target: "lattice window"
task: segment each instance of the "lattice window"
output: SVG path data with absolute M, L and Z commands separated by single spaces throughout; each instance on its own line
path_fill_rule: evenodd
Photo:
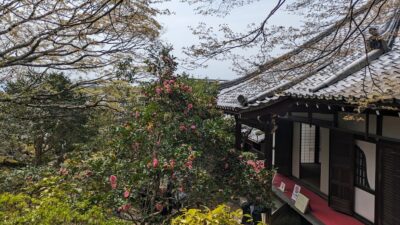
M 371 190 L 368 180 L 367 173 L 366 157 L 363 151 L 357 146 L 356 145 L 355 154 L 355 185 L 358 187 L 366 189 Z
M 315 162 L 316 142 L 316 128 L 314 125 L 302 124 L 301 125 L 301 163 L 313 163 Z

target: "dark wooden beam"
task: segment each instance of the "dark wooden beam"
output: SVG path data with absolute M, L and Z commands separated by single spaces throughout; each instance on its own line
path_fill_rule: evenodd
M 265 163 L 267 167 L 268 168 L 272 168 L 272 156 L 273 144 L 272 146 L 273 140 L 273 134 L 271 133 L 273 128 L 272 118 L 273 117 L 269 116 L 267 121 L 265 121 L 264 126 L 263 132 L 265 133 L 265 138 L 264 142 L 262 146 L 264 147 Z
M 243 118 L 239 119 L 239 121 L 241 124 L 249 125 L 248 126 L 259 129 L 260 130 L 264 130 L 264 126 L 262 122 L 261 122 L 256 119 L 247 118 Z
M 365 130 L 365 138 L 367 138 L 369 134 L 369 130 L 370 116 L 370 112 L 368 111 L 366 111 L 365 117 L 366 115 Z
M 241 123 L 239 117 L 239 115 L 236 115 L 235 118 L 235 148 L 239 150 L 241 149 L 242 141 L 241 127 Z
M 293 106 L 294 102 L 290 100 L 283 100 L 283 101 L 261 108 L 255 108 L 254 110 L 250 110 L 242 112 L 242 116 L 246 118 L 256 118 L 260 116 L 267 116 L 273 114 L 283 115 L 290 111 L 293 111 Z
M 338 126 L 338 112 L 335 112 L 334 115 L 333 123 L 333 127 L 337 128 Z
M 377 115 L 376 120 L 377 120 L 376 131 L 376 135 L 378 136 L 382 136 L 383 124 L 383 117 L 380 113 L 380 115 Z

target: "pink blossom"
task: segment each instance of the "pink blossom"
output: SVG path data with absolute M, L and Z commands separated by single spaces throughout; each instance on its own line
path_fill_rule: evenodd
M 110 184 L 112 188 L 112 189 L 116 189 L 117 185 L 117 177 L 115 175 L 111 175 L 109 178 Z
M 156 87 L 155 92 L 156 90 L 157 95 L 160 95 L 162 93 L 162 89 L 160 87 Z
M 126 212 L 127 211 L 131 208 L 131 205 L 129 204 L 126 204 L 122 205 L 122 206 L 118 208 L 118 211 Z
M 179 127 L 180 132 L 181 131 L 185 131 L 187 129 L 185 125 L 183 124 L 182 123 Z
M 191 103 L 189 103 L 187 107 L 188 111 L 189 110 L 193 109 L 193 104 Z
M 196 129 L 196 125 L 192 124 L 194 125 L 191 125 L 191 129 L 194 130 Z
M 156 203 L 155 207 L 157 211 L 162 211 L 164 207 L 161 203 Z
M 255 166 L 255 162 L 252 160 L 248 160 L 247 163 L 247 165 L 249 165 L 253 167 Z
M 171 94 L 172 92 L 172 90 L 169 86 L 169 84 L 166 88 L 165 86 L 165 91 L 166 93 Z
M 182 186 L 178 188 L 179 193 L 180 192 L 184 192 L 184 188 Z
M 193 162 L 194 161 L 190 160 L 186 162 L 185 165 L 187 168 L 191 170 L 193 167 Z
M 125 190 L 124 195 L 123 193 L 124 198 L 129 198 L 130 194 L 131 193 L 127 190 Z
M 62 169 L 61 167 L 59 171 L 60 175 L 65 175 L 63 176 L 68 175 L 69 172 L 68 172 L 67 168 L 62 167 Z
M 140 115 L 139 111 L 136 111 L 135 116 L 136 119 L 138 119 Z
M 248 160 L 247 163 L 247 165 L 251 165 L 249 166 L 253 167 L 254 171 L 257 173 L 259 173 L 261 170 L 265 168 L 265 165 L 263 160 L 259 160 L 255 161 L 252 160 Z
M 154 156 L 152 163 L 153 168 L 156 168 L 157 167 L 159 162 L 157 158 L 155 157 Z

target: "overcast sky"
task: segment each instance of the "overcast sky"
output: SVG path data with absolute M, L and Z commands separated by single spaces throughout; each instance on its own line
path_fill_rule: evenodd
M 259 2 L 233 10 L 230 15 L 223 18 L 199 15 L 196 15 L 193 11 L 191 7 L 186 4 L 180 3 L 176 0 L 173 0 L 167 4 L 163 4 L 163 7 L 167 8 L 174 12 L 174 15 L 160 17 L 159 20 L 164 27 L 162 39 L 174 46 L 174 55 L 180 58 L 184 58 L 185 56 L 182 52 L 183 47 L 198 43 L 197 39 L 190 31 L 189 26 L 196 27 L 201 21 L 211 26 L 217 26 L 220 24 L 227 24 L 231 26 L 233 30 L 238 32 L 246 30 L 247 25 L 251 23 L 260 23 L 262 20 L 277 2 L 273 0 L 263 0 Z M 236 73 L 231 70 L 231 62 L 227 61 L 212 61 L 208 63 L 208 67 L 195 70 L 185 71 L 196 77 L 230 80 L 239 77 Z M 271 18 L 270 24 L 281 25 L 293 25 L 297 23 L 298 18 L 287 14 L 282 10 Z

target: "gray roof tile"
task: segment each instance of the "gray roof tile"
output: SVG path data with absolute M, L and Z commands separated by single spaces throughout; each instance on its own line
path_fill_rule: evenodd
M 329 97 L 339 97 L 339 99 L 351 97 L 361 98 L 365 97 L 369 98 L 374 95 L 386 95 L 387 98 L 400 97 L 400 40 L 396 39 L 390 51 L 382 55 L 377 59 L 369 63 L 369 69 L 364 68 L 353 73 L 326 87 L 312 93 L 310 89 L 315 87 L 332 77 L 342 69 L 357 60 L 365 56 L 365 41 L 361 35 L 355 35 L 347 40 L 342 40 L 350 29 L 345 25 L 339 29 L 339 38 L 334 41 L 345 41 L 341 53 L 335 52 L 319 60 L 318 55 L 321 53 L 313 48 L 306 48 L 287 59 L 275 64 L 263 72 L 258 73 L 257 75 L 244 80 L 237 84 L 221 90 L 218 97 L 218 106 L 222 108 L 243 108 L 236 99 L 240 95 L 247 97 L 250 103 L 249 107 L 256 106 L 268 102 L 271 94 L 275 94 L 274 98 L 283 93 L 284 95 L 313 96 L 318 98 Z M 399 15 L 398 11 L 389 14 L 379 15 L 372 25 L 376 27 L 383 27 L 394 20 L 398 20 Z M 329 42 L 333 37 L 333 33 L 315 43 L 313 47 L 324 46 L 323 43 Z M 308 60 L 313 62 L 304 65 Z M 330 50 L 331 46 L 326 49 Z M 366 30 L 366 26 L 362 28 Z

